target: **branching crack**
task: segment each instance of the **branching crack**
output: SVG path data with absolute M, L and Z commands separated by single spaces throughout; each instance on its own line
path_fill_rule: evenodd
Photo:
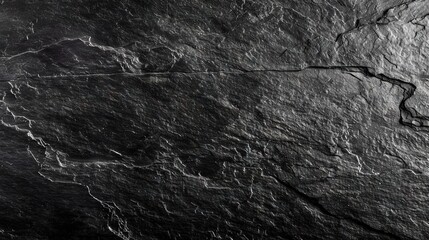
M 400 124 L 407 126 L 416 130 L 423 130 L 429 128 L 429 117 L 421 115 L 415 110 L 406 106 L 406 101 L 414 95 L 416 88 L 414 84 L 398 79 L 391 77 L 387 76 L 384 74 L 376 73 L 374 69 L 370 67 L 362 66 L 309 66 L 304 68 L 295 70 L 260 70 L 246 71 L 249 72 L 261 72 L 265 71 L 280 72 L 298 72 L 307 69 L 318 69 L 335 70 L 339 70 L 351 73 L 355 72 L 360 73 L 368 77 L 376 78 L 383 82 L 386 82 L 399 87 L 404 90 L 403 97 L 399 105 L 400 117 Z
M 403 96 L 399 105 L 400 118 L 399 123 L 417 130 L 429 128 L 429 117 L 420 115 L 417 111 L 406 106 L 406 101 L 414 95 L 416 88 L 414 84 L 378 73 L 373 68 L 365 66 L 309 66 L 293 69 L 237 69 L 221 71 L 172 71 L 150 72 L 141 72 L 137 71 L 131 72 L 124 72 L 85 74 L 40 76 L 40 75 L 30 76 L 32 75 L 14 76 L 17 77 L 42 78 L 60 78 L 89 77 L 130 76 L 154 76 L 167 77 L 174 74 L 237 74 L 260 73 L 266 73 L 270 72 L 277 73 L 295 73 L 310 69 L 317 70 L 334 70 L 343 71 L 347 73 L 359 73 L 370 78 L 375 78 L 383 82 L 386 82 L 399 87 L 403 90 Z M 337 216 L 320 203 L 319 199 L 308 195 L 292 185 L 284 181 L 277 177 L 273 177 L 275 180 L 288 189 L 305 202 L 309 204 L 322 213 L 340 220 L 347 221 L 370 232 L 394 239 L 403 239 L 394 234 L 375 228 L 360 220 L 347 215 Z M 112 210 L 112 215 L 120 224 L 117 232 L 112 231 L 123 239 L 129 239 L 131 234 L 126 225 L 126 221 L 121 219 L 115 212 L 113 207 L 98 199 L 92 195 L 88 188 L 89 194 L 95 199 L 99 201 L 103 206 Z M 7 61 L 26 54 L 37 54 L 42 50 L 30 51 L 12 56 L 0 58 L 0 60 Z M 28 136 L 37 142 L 38 139 L 28 133 L 31 131 L 24 130 Z M 86 43 L 91 46 L 95 46 L 88 40 Z M 115 49 L 105 48 L 110 51 L 120 51 Z M 69 41 L 77 39 L 67 39 L 62 41 Z M 85 39 L 78 38 L 77 40 L 84 41 Z M 361 26 L 357 21 L 357 28 Z M 19 131 L 13 124 L 9 127 L 14 127 Z M 51 46 L 52 44 L 44 47 L 45 48 Z M 38 143 L 42 146 L 48 146 Z M 53 44 L 59 44 L 59 42 Z
M 412 0 L 407 2 L 396 5 L 384 10 L 380 16 L 376 19 L 373 21 L 367 23 L 363 23 L 360 19 L 355 20 L 355 25 L 349 29 L 337 35 L 335 42 L 339 42 L 342 41 L 343 37 L 348 34 L 356 30 L 366 26 L 375 25 L 386 25 L 390 23 L 390 22 L 387 18 L 388 15 L 390 10 L 403 6 L 407 6 L 411 4 L 417 0 Z

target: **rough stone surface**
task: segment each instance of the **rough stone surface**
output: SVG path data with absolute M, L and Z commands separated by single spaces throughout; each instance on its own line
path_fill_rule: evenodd
M 429 239 L 429 234 L 429 123 L 428 46 L 429 0 L 178 0 L 68 0 L 48 1 L 2 0 L 0 4 L 0 183 L 0 239 L 113 239 L 118 240 L 187 239 Z

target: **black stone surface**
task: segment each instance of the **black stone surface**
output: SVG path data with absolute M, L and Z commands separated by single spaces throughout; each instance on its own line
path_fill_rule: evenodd
M 1 0 L 0 9 L 0 239 L 58 240 L 77 239 L 137 240 L 166 239 L 429 239 L 429 127 L 428 42 L 429 0 L 98 0 L 59 0 L 55 1 Z

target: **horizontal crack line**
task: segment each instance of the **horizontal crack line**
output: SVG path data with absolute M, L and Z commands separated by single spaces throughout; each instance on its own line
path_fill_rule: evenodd
M 415 130 L 420 130 L 429 129 L 429 117 L 420 114 L 414 110 L 406 106 L 406 101 L 414 95 L 416 88 L 414 84 L 398 79 L 390 77 L 384 74 L 380 74 L 375 72 L 374 68 L 363 66 L 353 66 L 342 65 L 338 66 L 307 66 L 302 68 L 286 69 L 254 69 L 252 70 L 242 69 L 211 71 L 170 71 L 148 72 L 131 73 L 131 72 L 100 73 L 88 74 L 58 75 L 51 75 L 47 76 L 39 75 L 22 75 L 14 76 L 15 79 L 20 77 L 27 78 L 40 78 L 51 79 L 66 78 L 93 77 L 104 77 L 125 76 L 130 77 L 149 76 L 154 76 L 167 77 L 176 74 L 192 75 L 207 74 L 237 74 L 260 73 L 267 73 L 271 72 L 278 73 L 294 73 L 312 69 L 315 70 L 337 70 L 352 73 L 360 73 L 367 77 L 373 77 L 383 82 L 387 82 L 393 85 L 398 86 L 404 91 L 402 100 L 399 105 L 400 115 L 400 124 L 413 128 Z M 4 82 L 7 80 L 0 80 L 0 82 Z

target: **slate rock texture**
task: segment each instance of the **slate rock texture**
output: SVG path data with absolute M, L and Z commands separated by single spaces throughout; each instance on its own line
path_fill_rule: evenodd
M 173 239 L 429 239 L 429 164 L 428 47 L 429 1 L 425 0 L 231 0 L 159 0 L 51 1 L 5 0 L 0 3 L 0 120 L 0 239 L 116 239 L 120 240 Z

